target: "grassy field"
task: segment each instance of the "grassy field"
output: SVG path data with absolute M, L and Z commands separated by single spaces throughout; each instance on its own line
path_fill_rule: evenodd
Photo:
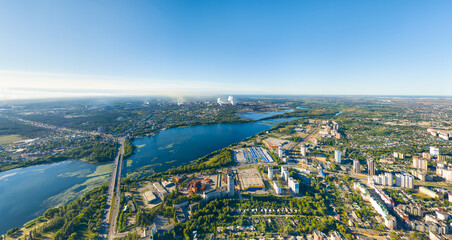
M 6 135 L 0 136 L 0 145 L 8 144 L 16 142 L 25 139 L 20 136 L 21 135 L 16 134 L 12 134 L 10 135 Z

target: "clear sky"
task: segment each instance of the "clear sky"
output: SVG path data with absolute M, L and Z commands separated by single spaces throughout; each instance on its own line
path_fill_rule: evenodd
M 437 95 L 452 95 L 452 1 L 381 0 L 377 1 L 350 0 L 312 1 L 223 0 L 207 1 L 188 0 L 104 1 L 97 0 L 75 1 L 11 1 L 1 0 L 0 5 L 0 99 L 73 96 L 111 95 L 184 94 L 314 94 Z

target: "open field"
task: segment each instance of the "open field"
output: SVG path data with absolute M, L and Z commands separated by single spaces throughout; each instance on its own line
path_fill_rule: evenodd
M 0 136 L 0 145 L 8 144 L 23 140 L 24 140 L 20 135 L 16 134 L 9 134 L 11 135 L 6 135 Z

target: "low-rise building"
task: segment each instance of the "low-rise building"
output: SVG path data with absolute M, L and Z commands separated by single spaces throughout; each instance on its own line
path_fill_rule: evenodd
M 337 231 L 333 231 L 330 236 L 330 240 L 344 240 L 346 239 L 341 233 Z
M 214 189 L 207 191 L 203 192 L 203 198 L 206 202 L 210 201 L 214 199 L 218 199 L 223 198 L 229 195 L 226 188 L 221 188 L 219 189 Z
M 388 211 L 384 205 L 377 199 L 370 194 L 365 186 L 358 182 L 354 182 L 354 189 L 360 191 L 362 196 L 365 201 L 369 201 L 376 212 L 382 216 L 385 222 L 385 226 L 391 229 L 393 229 L 397 228 L 397 222 L 394 216 L 390 215 Z
M 328 238 L 326 234 L 317 230 L 315 230 L 313 234 L 314 238 L 314 240 L 328 240 Z
M 157 198 L 152 191 L 146 191 L 143 195 L 143 197 L 145 201 L 146 202 L 150 204 L 156 201 L 157 199 Z
M 438 194 L 435 192 L 425 187 L 421 186 L 419 189 L 419 192 L 432 198 L 439 198 Z
M 166 189 L 164 188 L 160 182 L 154 182 L 153 185 L 156 189 L 161 197 L 163 197 L 167 195 L 168 193 Z
M 394 206 L 394 202 L 390 196 L 386 194 L 383 190 L 378 188 L 374 186 L 373 187 L 373 188 L 375 191 L 386 205 L 390 207 L 392 207 Z

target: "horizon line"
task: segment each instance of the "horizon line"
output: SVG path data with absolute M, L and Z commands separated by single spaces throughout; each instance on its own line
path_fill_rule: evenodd
M 39 98 L 28 98 L 6 99 L 0 99 L 0 104 L 4 104 L 14 102 L 39 101 L 39 102 L 52 101 L 65 100 L 63 101 L 78 100 L 101 99 L 125 99 L 148 98 L 166 98 L 189 97 L 210 97 L 214 98 L 224 96 L 247 97 L 282 97 L 280 98 L 289 97 L 372 97 L 388 97 L 392 98 L 396 97 L 409 98 L 452 98 L 452 95 L 421 95 L 399 94 L 284 94 L 280 93 L 270 94 L 232 94 L 234 93 L 226 94 L 218 94 L 212 93 L 210 94 L 161 94 L 139 95 L 110 95 L 104 96 L 100 95 L 82 96 L 53 97 Z

